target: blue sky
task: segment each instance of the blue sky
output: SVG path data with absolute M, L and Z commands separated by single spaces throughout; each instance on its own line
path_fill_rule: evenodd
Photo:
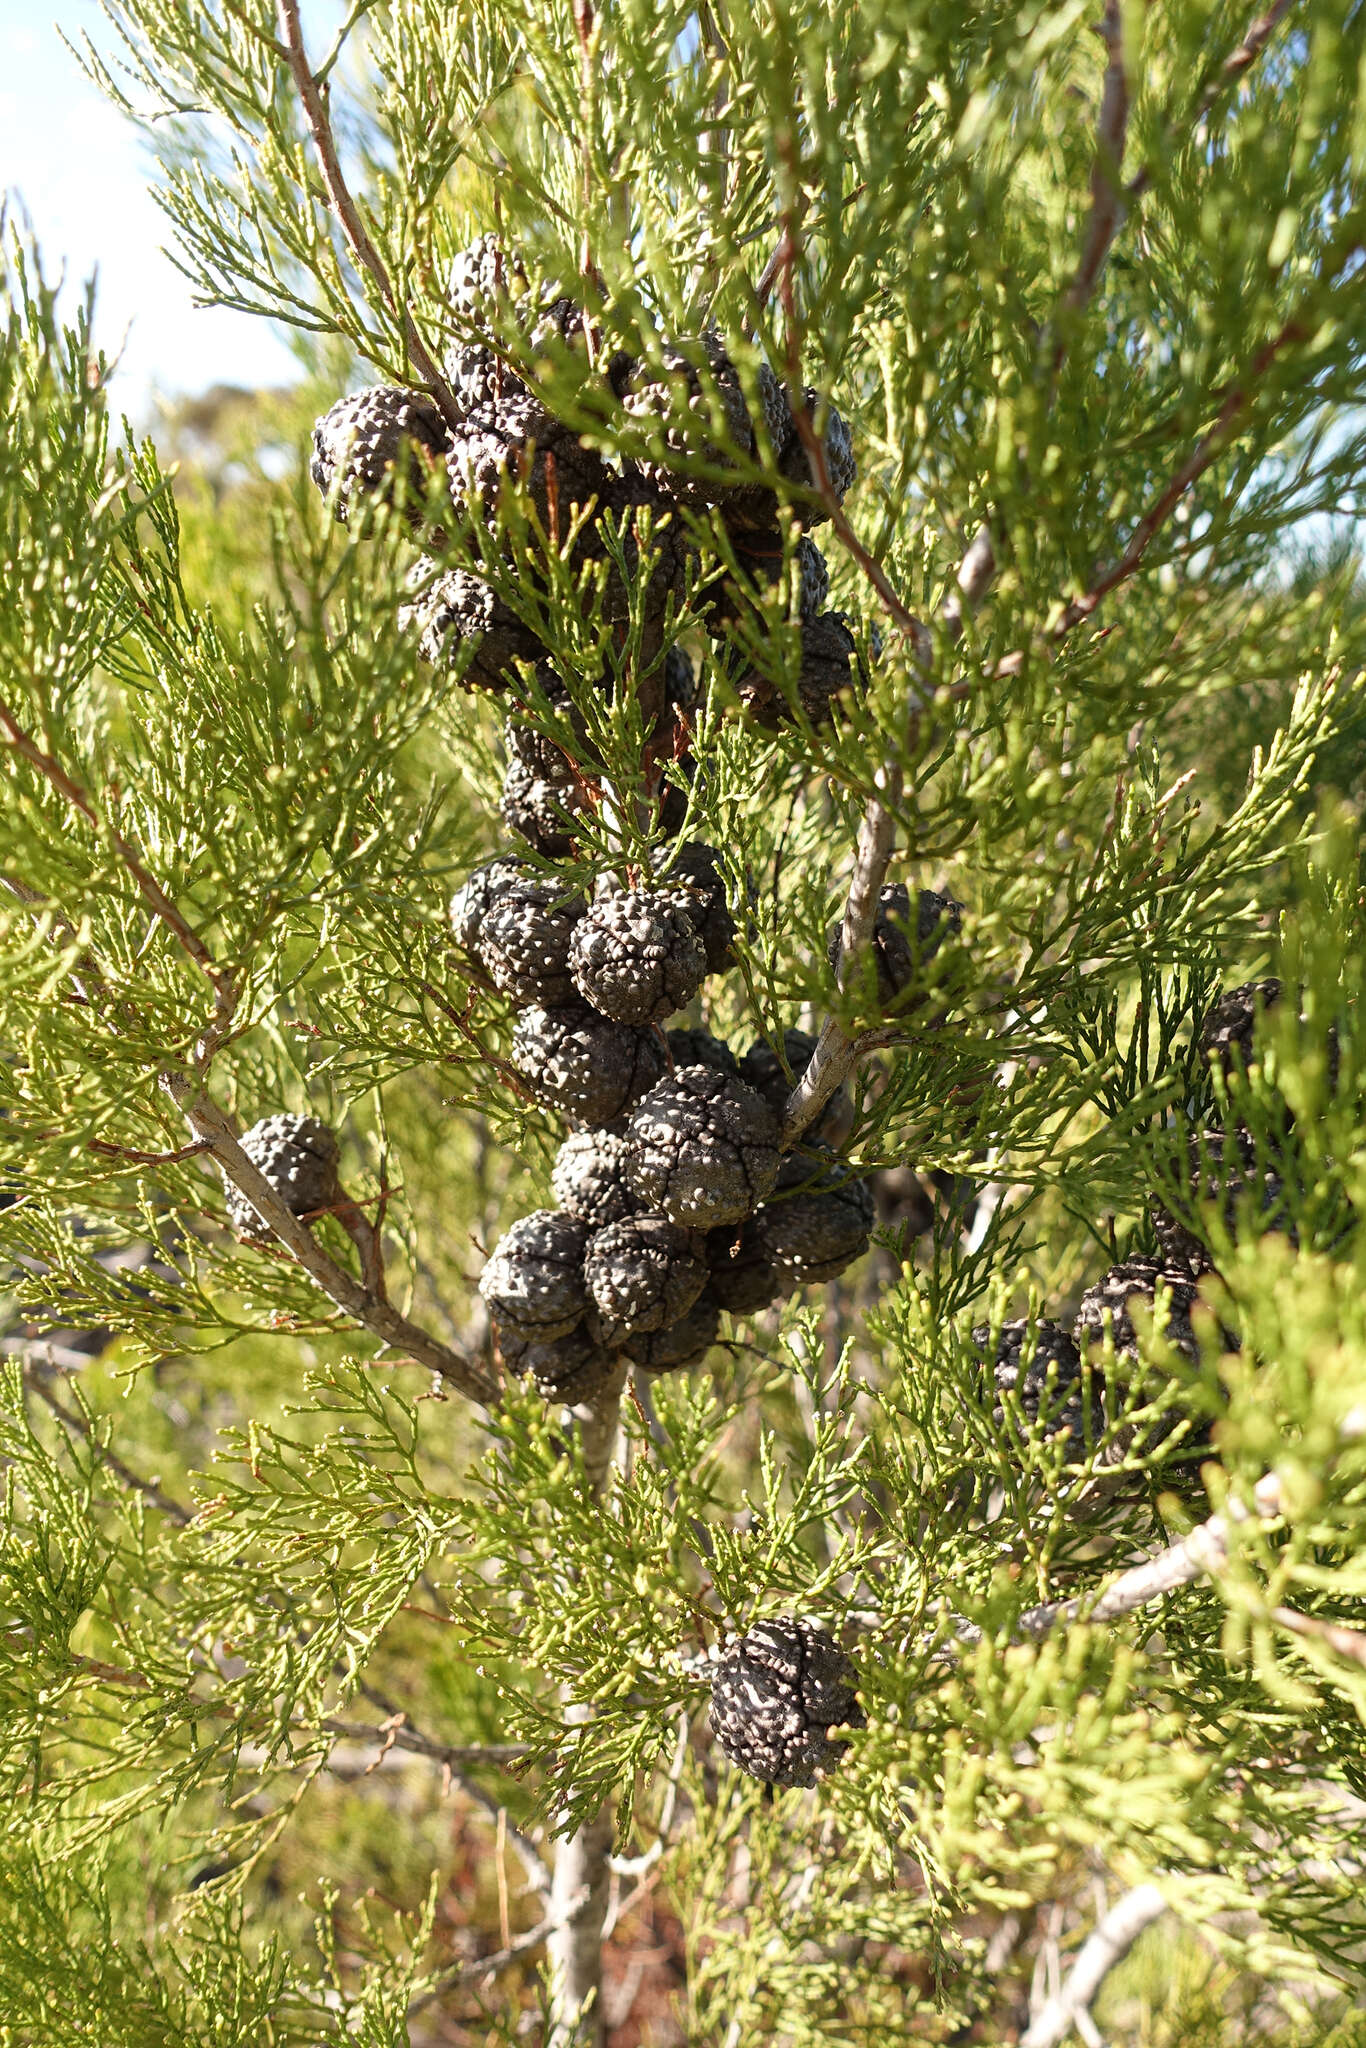
M 216 308 L 195 309 L 189 287 L 164 254 L 170 228 L 148 191 L 149 165 L 140 137 L 87 82 L 57 35 L 58 22 L 74 42 L 83 27 L 96 34 L 101 18 L 94 0 L 0 0 L 0 190 L 23 199 L 50 271 L 80 279 L 99 266 L 98 338 L 109 352 L 123 348 L 117 391 L 122 410 L 144 418 L 157 391 L 199 391 L 219 381 L 253 385 L 284 381 L 293 374 L 293 358 L 267 322 Z

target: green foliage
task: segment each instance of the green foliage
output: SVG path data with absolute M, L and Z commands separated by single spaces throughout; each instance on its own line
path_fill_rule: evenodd
M 109 0 L 113 39 L 87 59 L 156 136 L 180 259 L 201 291 L 314 336 L 301 389 L 169 420 L 155 445 L 116 435 L 85 305 L 68 331 L 31 251 L 7 245 L 0 379 L 0 1281 L 8 1297 L 0 1643 L 0 2040 L 126 2044 L 422 2040 L 434 2021 L 508 2040 L 537 1999 L 534 1946 L 491 1986 L 470 1965 L 534 1930 L 541 1908 L 506 1872 L 614 1798 L 619 1838 L 678 1917 L 685 2038 L 718 2044 L 1017 2039 L 1035 1955 L 1092 1923 L 1091 1881 L 1157 1879 L 1188 1933 L 1167 1979 L 1141 1948 L 1105 1992 L 1115 2039 L 1351 2048 L 1361 1971 L 1366 1474 L 1360 770 L 1366 618 L 1359 583 L 1363 15 L 1327 0 L 1267 23 L 1205 0 L 1110 8 L 1129 88 L 1118 162 L 1102 134 L 1107 46 L 1080 6 L 945 9 L 921 0 L 771 0 L 759 9 L 413 1 L 351 9 L 318 69 L 372 262 L 330 203 L 273 6 Z M 280 1245 L 241 1243 L 163 1078 L 201 1086 L 236 1120 L 306 1109 L 339 1128 L 347 1189 L 382 1229 L 392 1301 L 457 1350 L 488 1347 L 471 1284 L 504 1223 L 545 1199 L 557 1127 L 511 1083 L 508 1009 L 449 944 L 449 894 L 503 840 L 494 711 L 417 658 L 415 501 L 335 523 L 306 483 L 305 427 L 356 368 L 408 384 L 463 331 L 443 287 L 453 252 L 495 224 L 537 282 L 573 290 L 591 331 L 566 344 L 478 330 L 583 437 L 615 458 L 662 457 L 665 443 L 615 400 L 606 365 L 717 328 L 751 398 L 767 363 L 850 418 L 861 480 L 827 552 L 863 671 L 829 727 L 747 722 L 706 607 L 738 560 L 711 515 L 682 513 L 699 553 L 664 633 L 700 661 L 687 832 L 718 847 L 742 921 L 738 967 L 690 1016 L 744 1046 L 829 1017 L 879 1040 L 856 1074 L 849 1158 L 956 1187 L 919 1240 L 890 1226 L 853 1277 L 732 1331 L 704 1370 L 639 1389 L 605 1498 L 560 1416 L 517 1387 L 484 1426 L 333 1305 Z M 663 652 L 606 605 L 605 576 L 510 486 L 488 527 L 456 523 L 439 563 L 474 568 L 543 640 L 614 793 L 558 872 L 585 887 L 643 857 L 647 687 Z M 1101 1419 L 1081 1461 L 985 1386 L 973 1326 L 1068 1312 L 1112 1260 L 1152 1250 L 1154 1195 L 1212 1244 L 1193 1359 L 1144 1326 L 1132 1371 L 1099 1353 Z M 706 1739 L 707 1650 L 762 1615 L 797 1610 L 845 1631 L 869 1722 L 819 1789 L 764 1797 Z M 872 800 L 894 827 L 894 875 L 965 904 L 919 1009 L 887 1026 L 868 975 L 837 988 L 825 949 Z M 1228 1513 L 1228 1562 L 1126 1619 L 1030 1636 L 1036 1604 L 1092 1596 L 1217 1510 Z M 801 652 L 790 609 L 802 489 L 778 474 L 771 445 L 733 451 L 708 378 L 710 441 L 781 503 L 785 571 L 734 635 L 790 700 Z M 1269 1016 L 1251 1067 L 1210 1072 L 1195 1035 L 1218 988 L 1272 970 L 1298 995 Z M 1280 1189 L 1273 1212 L 1205 1201 L 1184 1174 L 1189 1134 L 1236 1124 Z M 983 521 L 998 566 L 959 628 L 945 594 Z M 572 751 L 576 730 L 527 673 L 511 702 Z M 496 1874 L 446 1824 L 455 1809 L 513 1844 Z M 335 1214 L 314 1242 L 358 1283 L 360 1252 Z M 62 1334 L 99 1330 L 89 1366 L 63 1369 Z M 705 479 L 719 459 L 695 434 L 676 466 Z M 344 1774 L 337 1744 L 385 1750 L 368 1774 Z

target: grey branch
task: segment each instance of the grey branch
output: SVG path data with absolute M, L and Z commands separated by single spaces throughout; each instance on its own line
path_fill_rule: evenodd
M 235 1186 L 245 1194 L 265 1222 L 324 1294 L 392 1351 L 407 1356 L 431 1370 L 473 1402 L 490 1408 L 500 1400 L 497 1382 L 479 1362 L 454 1352 L 356 1281 L 330 1258 L 303 1223 L 295 1218 L 241 1148 L 229 1119 L 204 1090 L 184 1075 L 172 1072 L 163 1076 L 163 1085 L 184 1115 L 190 1127 Z
M 407 2016 L 411 2019 L 433 2004 L 448 1991 L 462 1984 L 476 1982 L 486 1979 L 545 1942 L 553 1931 L 555 1923 L 553 1915 L 547 1915 L 534 1927 L 518 1937 L 504 1948 L 474 1962 L 461 1965 L 441 1977 L 433 1988 L 409 2004 Z
M 320 1767 L 342 1783 L 359 1785 L 397 1770 L 433 1765 L 440 1755 L 443 1794 L 454 1788 L 496 1824 L 502 1812 L 505 1837 L 524 1865 L 527 1889 L 547 1898 L 552 1877 L 532 1840 L 507 1819 L 504 1807 L 457 1766 L 496 1763 L 524 1753 L 518 1745 L 489 1745 L 453 1746 L 401 1744 L 395 1729 L 375 1730 L 354 1723 L 353 1735 L 379 1737 L 366 1743 L 351 1739 L 333 1742 Z M 244 1770 L 266 1773 L 281 1769 L 280 1762 L 264 1747 L 246 1744 L 237 1752 L 236 1761 Z M 315 1758 L 292 1766 L 312 1772 L 318 1768 Z M 325 1732 L 333 1732 L 343 1724 L 328 1720 L 320 1724 Z
M 365 1756 L 377 1754 L 379 1749 L 422 1758 L 442 1767 L 449 1765 L 452 1769 L 479 1764 L 497 1765 L 518 1760 L 527 1754 L 527 1745 L 514 1743 L 500 1744 L 446 1745 L 429 1738 L 405 1719 L 378 1727 L 367 1723 L 328 1718 L 320 1724 L 324 1731 L 334 1735 L 347 1745 L 362 1746 Z
M 996 574 L 997 564 L 992 536 L 988 525 L 982 524 L 966 551 L 956 573 L 956 588 L 947 593 L 941 606 L 941 616 L 950 640 L 956 642 L 962 637 L 966 614 L 976 610 L 985 597 Z
M 1081 1948 L 1072 1967 L 1057 1993 L 1045 2002 L 1021 2038 L 1020 2048 L 1055 2048 L 1090 2007 L 1108 1974 L 1127 1954 L 1144 1930 L 1166 1911 L 1166 1902 L 1157 1886 L 1147 1882 L 1128 1891 L 1102 1918 Z
M 1082 1597 L 1042 1604 L 1022 1612 L 1015 1626 L 1015 1640 L 1037 1640 L 1074 1621 L 1103 1625 L 1117 1621 L 1171 1592 L 1200 1578 L 1217 1574 L 1227 1564 L 1229 1523 L 1254 1518 L 1246 1508 L 1231 1502 L 1227 1514 L 1214 1514 L 1173 1545 L 1122 1574 L 1092 1603 Z M 1256 1488 L 1255 1518 L 1269 1520 L 1280 1514 L 1280 1494 L 1274 1475 L 1267 1475 Z M 984 1632 L 974 1623 L 958 1622 L 954 1632 L 959 1643 L 972 1644 L 982 1641 Z
M 548 1946 L 551 2016 L 544 2048 L 603 2048 L 602 1947 L 611 1890 L 610 1858 L 615 1829 L 610 1801 L 556 1846 L 549 1921 Z M 621 1395 L 627 1370 L 623 1363 L 611 1382 L 591 1402 L 574 1410 L 587 1479 L 595 1494 L 605 1493 L 619 1436 Z M 590 1716 L 590 1709 L 574 1703 L 565 1711 L 568 1725 L 582 1725 Z
M 859 833 L 854 866 L 842 926 L 840 984 L 843 988 L 858 968 L 875 928 L 879 897 L 894 846 L 895 824 L 887 804 L 896 802 L 902 782 L 900 764 L 889 764 L 884 773 L 885 802 L 877 797 L 869 802 Z M 810 1060 L 785 1106 L 781 1143 L 785 1150 L 794 1144 L 819 1114 L 847 1076 L 867 1041 L 850 1038 L 836 1018 L 825 1022 Z M 882 1042 L 880 1033 L 871 1042 Z

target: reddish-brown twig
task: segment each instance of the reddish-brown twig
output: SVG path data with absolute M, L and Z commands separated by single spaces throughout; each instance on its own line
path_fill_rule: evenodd
M 392 316 L 400 326 L 408 356 L 450 425 L 457 425 L 461 412 L 446 379 L 423 341 L 408 310 L 393 286 L 389 273 L 365 225 L 342 172 L 325 99 L 309 63 L 303 38 L 298 0 L 276 0 L 288 65 L 319 161 L 327 197 L 359 265 L 371 276 Z
M 1241 78 L 1261 53 L 1278 25 L 1294 4 L 1294 0 L 1274 0 L 1274 4 L 1252 23 L 1243 41 L 1224 61 L 1202 93 L 1188 127 L 1195 131 L 1211 111 L 1222 93 Z M 1155 177 L 1155 167 L 1151 158 L 1130 181 L 1125 190 L 1125 199 L 1130 205 L 1148 189 Z M 1176 133 L 1176 124 L 1169 124 L 1167 141 Z
M 29 762 L 96 831 L 104 834 L 154 915 L 166 926 L 208 982 L 214 994 L 214 1017 L 196 1052 L 196 1064 L 203 1069 L 224 1041 L 236 1008 L 237 992 L 232 975 L 215 962 L 207 945 L 149 871 L 132 842 L 101 818 L 88 792 L 21 725 L 7 705 L 0 700 L 0 725 L 13 751 Z
M 1313 330 L 1303 313 L 1293 315 L 1255 355 L 1242 380 L 1227 395 L 1217 417 L 1138 522 L 1122 554 L 1096 578 L 1089 590 L 1066 605 L 1049 631 L 1051 641 L 1060 641 L 1079 623 L 1092 615 L 1104 597 L 1136 572 L 1150 544 L 1189 489 L 1229 445 L 1250 408 L 1266 372 L 1289 345 L 1306 338 Z
M 1125 211 L 1127 199 L 1120 180 L 1130 102 L 1123 36 L 1123 15 L 1120 0 L 1107 0 L 1100 33 L 1107 46 L 1107 63 L 1098 120 L 1096 148 L 1091 177 L 1091 207 L 1080 258 L 1074 275 L 1059 304 L 1050 368 L 1051 377 L 1056 381 L 1068 346 L 1068 327 L 1092 297 Z

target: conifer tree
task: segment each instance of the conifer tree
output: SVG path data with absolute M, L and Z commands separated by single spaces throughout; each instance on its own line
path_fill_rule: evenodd
M 1366 1706 L 1366 1312 L 1362 1305 L 1362 608 L 1352 532 L 1363 465 L 1365 19 L 1349 0 L 1134 0 L 957 10 L 914 0 L 767 0 L 755 10 L 580 0 L 389 0 L 328 15 L 292 0 L 112 0 L 84 62 L 152 140 L 177 258 L 204 297 L 297 328 L 312 351 L 305 415 L 271 401 L 293 468 L 229 508 L 118 425 L 89 301 L 71 314 L 21 236 L 6 239 L 0 397 L 0 1253 L 6 1297 L 0 2038 L 20 2044 L 513 2042 L 860 2043 L 1089 2040 L 1107 1974 L 1160 1918 L 1190 1992 L 1161 2022 L 1185 2043 L 1360 2041 Z M 679 1965 L 647 2023 L 622 1942 L 651 1910 Z M 450 1813 L 480 1841 L 481 1893 L 452 1917 Z

